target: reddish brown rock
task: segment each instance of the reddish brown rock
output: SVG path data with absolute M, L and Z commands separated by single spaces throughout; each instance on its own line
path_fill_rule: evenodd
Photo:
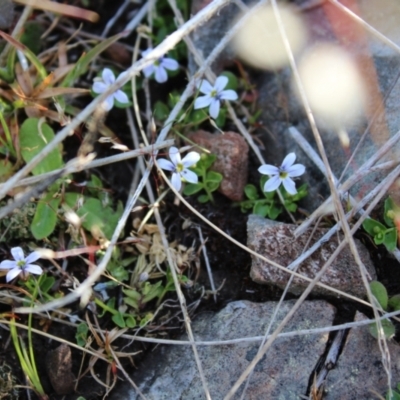
M 217 133 L 213 134 L 205 131 L 200 130 L 189 135 L 189 139 L 202 147 L 208 149 L 211 153 L 216 155 L 217 159 L 212 167 L 213 170 L 222 174 L 224 178 L 218 191 L 233 201 L 241 201 L 243 198 L 243 190 L 247 182 L 248 168 L 248 145 L 241 135 L 235 132 L 226 132 L 223 134 Z

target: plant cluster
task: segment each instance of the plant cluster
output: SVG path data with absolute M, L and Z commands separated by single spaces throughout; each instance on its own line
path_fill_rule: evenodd
M 123 211 L 123 202 L 113 200 L 102 180 L 94 173 L 86 175 L 85 181 L 80 174 L 62 174 L 68 163 L 61 144 L 45 156 L 30 172 L 34 177 L 51 176 L 39 190 L 33 190 L 27 202 L 0 223 L 0 241 L 10 244 L 0 260 L 0 274 L 4 276 L 14 302 L 27 306 L 51 301 L 63 296 L 90 275 L 98 261 L 103 257 Z M 5 181 L 40 154 L 56 137 L 56 129 L 67 124 L 81 111 L 74 99 L 78 96 L 105 96 L 100 106 L 86 124 L 70 133 L 80 138 L 81 132 L 86 132 L 79 154 L 88 137 L 98 133 L 114 143 L 119 143 L 118 137 L 105 123 L 107 115 L 112 116 L 116 109 L 129 107 L 136 94 L 129 83 L 112 92 L 110 86 L 127 79 L 126 71 L 117 71 L 108 65 L 98 69 L 95 62 L 106 49 L 122 37 L 124 32 L 106 39 L 86 50 L 73 65 L 56 64 L 51 57 L 39 53 L 39 34 L 34 29 L 32 35 L 24 35 L 17 40 L 0 31 L 3 39 L 10 45 L 5 66 L 0 67 L 0 183 Z M 168 294 L 176 290 L 172 272 L 176 272 L 180 286 L 187 288 L 193 285 L 193 275 L 197 275 L 199 266 L 198 253 L 194 247 L 188 247 L 177 241 L 169 241 L 167 250 L 163 245 L 159 228 L 147 220 L 134 219 L 132 232 L 120 238 L 104 275 L 88 296 L 97 316 L 94 324 L 88 319 L 77 324 L 76 339 L 79 346 L 89 348 L 99 356 L 90 359 L 90 373 L 97 380 L 94 366 L 99 358 L 109 363 L 106 385 L 108 389 L 116 383 L 116 357 L 123 357 L 126 353 L 118 352 L 114 342 L 129 328 L 144 329 L 152 323 Z M 224 129 L 228 121 L 227 102 L 243 101 L 237 93 L 250 91 L 250 83 L 226 70 L 212 82 L 200 77 L 197 83 L 197 90 L 187 106 L 177 117 L 172 129 L 175 138 L 181 138 L 181 143 L 190 144 L 185 137 L 188 132 L 205 124 Z M 248 185 L 245 190 L 248 200 L 241 203 L 242 211 L 250 211 L 274 219 L 285 209 L 291 212 L 296 211 L 296 203 L 307 194 L 304 184 L 297 191 L 293 179 L 303 174 L 306 168 L 294 163 L 296 156 L 291 152 L 280 166 L 264 165 L 260 167 L 262 199 L 254 186 Z M 180 146 L 168 148 L 169 159 L 161 157 L 155 160 L 158 167 L 170 173 L 172 188 L 186 196 L 196 196 L 200 203 L 211 202 L 223 179 L 221 174 L 212 170 L 216 156 L 194 146 L 185 156 L 180 155 L 189 148 Z M 38 396 L 46 398 L 36 367 L 32 339 L 33 315 L 28 315 L 28 340 L 20 336 L 16 314 L 7 315 L 13 344 L 24 372 Z M 144 68 L 138 80 L 153 79 L 158 86 L 181 72 L 181 61 L 187 56 L 184 45 L 180 44 L 168 54 L 163 55 Z M 148 57 L 158 43 L 175 30 L 174 19 L 163 15 L 164 2 L 160 2 L 157 15 L 153 20 L 153 32 L 149 32 L 147 49 L 141 51 L 141 57 Z M 180 99 L 180 93 L 174 90 L 165 103 L 161 99 L 154 104 L 153 112 L 157 127 L 163 126 L 171 110 Z M 70 272 L 68 267 L 61 267 L 54 256 L 52 266 L 37 248 L 44 247 L 59 253 L 63 244 L 63 259 L 74 255 L 82 267 Z M 252 109 L 246 116 L 250 125 L 255 122 L 260 111 Z M 107 325 L 110 320 L 112 325 L 107 334 L 100 333 L 102 324 Z M 178 4 L 188 15 L 187 2 L 179 0 Z M 17 188 L 9 193 L 10 197 L 18 198 L 19 192 Z M 93 73 L 93 82 L 87 83 L 87 72 Z M 166 251 L 174 260 L 174 265 L 169 264 Z M 90 347 L 93 339 L 97 346 Z M 143 87 L 140 81 L 136 89 Z
M 383 244 L 387 249 L 388 251 L 392 251 L 396 248 L 397 244 L 397 237 L 398 221 L 400 221 L 400 209 L 389 196 L 385 201 L 384 206 L 384 221 L 386 225 L 378 221 L 371 218 L 366 218 L 363 223 L 363 227 L 367 233 L 372 236 L 375 244 L 379 245 Z

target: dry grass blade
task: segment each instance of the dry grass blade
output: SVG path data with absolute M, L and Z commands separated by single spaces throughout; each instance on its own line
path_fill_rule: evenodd
M 34 8 L 40 9 L 44 11 L 48 11 L 63 15 L 69 17 L 81 19 L 86 20 L 90 22 L 97 22 L 99 19 L 99 14 L 89 10 L 84 9 L 79 7 L 63 4 L 58 3 L 47 0 L 12 0 L 16 3 Z

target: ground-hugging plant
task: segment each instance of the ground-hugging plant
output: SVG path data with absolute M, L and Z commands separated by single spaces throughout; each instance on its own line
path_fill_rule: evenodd
M 370 282 L 370 287 L 371 291 L 379 305 L 381 306 L 384 311 L 400 311 L 400 294 L 395 295 L 389 298 L 387 291 L 384 285 L 381 282 L 375 281 Z M 393 337 L 395 333 L 395 326 L 389 319 L 385 319 L 381 321 L 382 329 L 385 337 L 389 339 Z M 376 323 L 370 324 L 370 332 L 373 337 L 378 338 L 378 327 Z
M 388 251 L 392 251 L 397 247 L 398 228 L 397 221 L 400 221 L 399 215 L 399 209 L 394 202 L 389 196 L 385 201 L 384 206 L 384 219 L 386 226 L 382 223 L 378 221 L 371 218 L 366 218 L 363 223 L 363 227 L 367 233 L 372 236 L 375 244 L 378 245 L 382 244 L 386 247 Z
M 297 209 L 297 202 L 307 195 L 306 185 L 304 183 L 297 191 L 294 180 L 291 178 L 301 176 L 305 171 L 305 167 L 300 164 L 294 164 L 296 157 L 295 153 L 291 153 L 285 157 L 280 167 L 267 164 L 263 165 L 259 168 L 259 172 L 263 175 L 260 180 L 260 189 L 264 197 L 260 197 L 257 187 L 251 184 L 245 186 L 244 192 L 247 199 L 239 203 L 242 212 L 247 212 L 251 210 L 253 214 L 259 215 L 274 220 L 282 213 L 284 209 L 290 212 L 295 212 Z M 278 197 L 277 190 L 280 190 L 283 201 Z M 284 189 L 278 189 L 282 183 Z

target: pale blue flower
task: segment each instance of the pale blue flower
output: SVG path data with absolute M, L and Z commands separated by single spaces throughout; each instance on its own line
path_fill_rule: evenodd
M 93 92 L 99 94 L 103 93 L 108 90 L 108 89 L 116 80 L 114 73 L 109 68 L 104 68 L 101 79 L 100 77 L 94 78 L 94 83 L 92 87 Z M 109 111 L 113 108 L 114 104 L 114 99 L 123 104 L 129 103 L 129 99 L 127 95 L 121 90 L 117 90 L 107 97 L 102 104 L 103 104 L 105 110 Z M 121 79 L 127 72 L 123 72 L 118 76 L 117 80 Z
M 234 90 L 224 90 L 224 89 L 228 83 L 228 78 L 225 76 L 221 76 L 216 79 L 214 87 L 206 80 L 202 80 L 198 87 L 200 92 L 204 94 L 204 96 L 201 96 L 196 99 L 194 105 L 194 109 L 199 109 L 204 108 L 209 106 L 209 113 L 211 117 L 215 119 L 219 116 L 220 106 L 222 100 L 237 100 L 238 96 Z
M 301 164 L 297 164 L 293 165 L 296 159 L 295 153 L 289 153 L 285 158 L 282 163 L 281 167 L 274 167 L 276 166 L 266 164 L 259 167 L 258 171 L 262 174 L 270 176 L 264 187 L 264 192 L 271 192 L 277 190 L 282 183 L 287 192 L 292 195 L 296 195 L 297 191 L 295 187 L 295 182 L 290 178 L 301 176 L 305 171 L 305 167 Z
M 176 147 L 170 147 L 169 152 L 169 157 L 171 161 L 161 158 L 157 160 L 159 167 L 165 170 L 173 172 L 171 179 L 171 182 L 174 188 L 178 191 L 181 189 L 181 182 L 182 180 L 186 181 L 190 183 L 198 183 L 198 176 L 192 171 L 188 169 L 190 167 L 195 164 L 199 161 L 200 157 L 199 153 L 195 152 L 189 152 L 182 160 L 179 151 Z
M 0 263 L 0 269 L 4 269 L 9 270 L 6 276 L 6 281 L 9 282 L 21 274 L 23 278 L 27 278 L 28 274 L 30 273 L 38 275 L 42 274 L 43 271 L 41 267 L 32 263 L 40 258 L 40 254 L 34 251 L 25 258 L 24 253 L 21 247 L 15 247 L 11 249 L 11 253 L 15 261 L 5 260 Z
M 175 71 L 179 68 L 179 64 L 176 60 L 163 56 L 155 60 L 152 64 L 148 66 L 143 69 L 143 73 L 147 79 L 154 74 L 155 80 L 159 83 L 163 83 L 167 81 L 168 77 L 167 70 Z M 142 56 L 145 57 L 154 49 L 150 48 L 142 52 Z

